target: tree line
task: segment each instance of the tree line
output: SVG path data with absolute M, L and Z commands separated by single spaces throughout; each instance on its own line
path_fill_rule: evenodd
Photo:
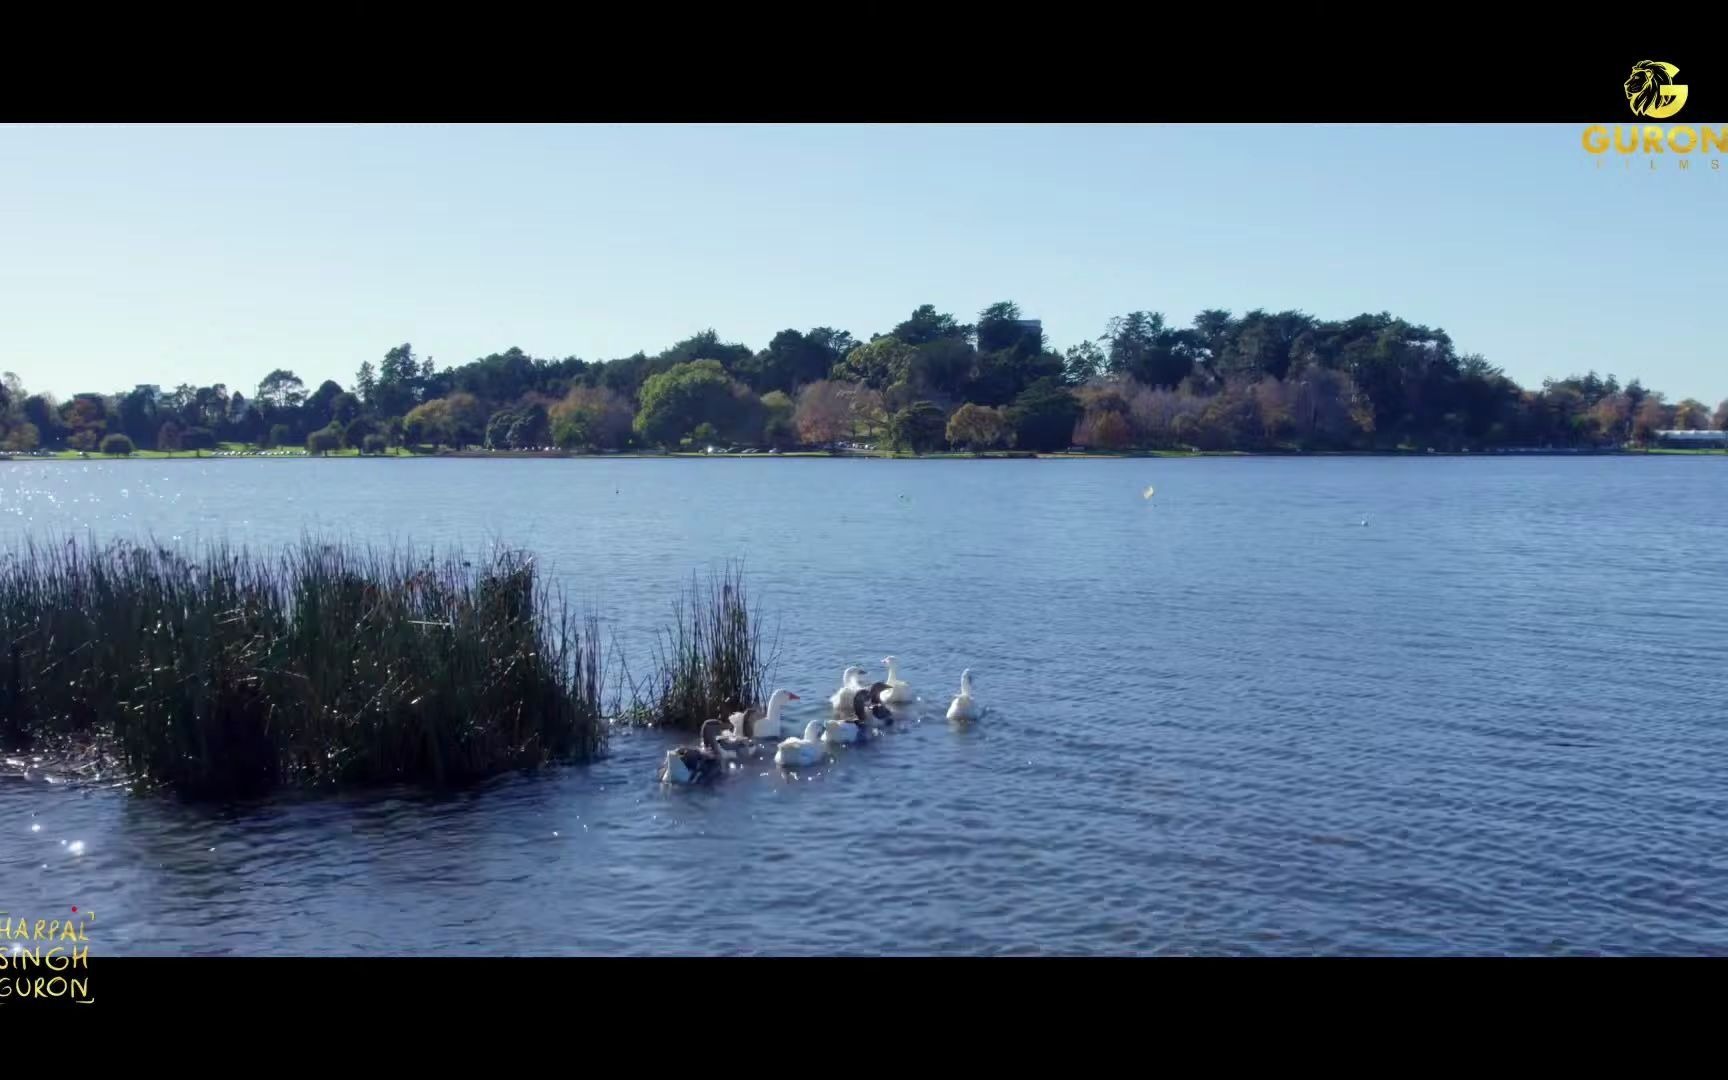
M 270 371 L 249 396 L 224 384 L 77 394 L 65 402 L 29 392 L 9 373 L 0 384 L 0 449 L 203 450 L 222 442 L 377 453 L 393 447 L 602 450 L 707 446 L 824 447 L 857 439 L 911 452 L 1086 449 L 1317 450 L 1585 448 L 1647 443 L 1659 429 L 1728 429 L 1728 400 L 1714 408 L 1591 372 L 1524 389 L 1478 354 L 1459 352 L 1446 332 L 1382 313 L 1329 322 L 1299 311 L 1203 311 L 1186 328 L 1169 324 L 1159 312 L 1136 311 L 1110 320 L 1099 336 L 1058 352 L 1012 301 L 986 307 L 971 324 L 924 304 L 894 328 L 864 341 L 830 327 L 782 330 L 760 351 L 705 330 L 662 351 L 603 361 L 534 358 L 515 348 L 442 369 L 404 343 L 361 365 L 347 389 L 330 379 L 311 389 L 290 369 Z

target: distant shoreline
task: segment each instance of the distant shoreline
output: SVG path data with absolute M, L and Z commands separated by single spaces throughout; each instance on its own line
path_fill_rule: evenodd
M 1372 457 L 1376 458 L 1483 457 L 1565 457 L 1728 456 L 1728 450 L 1680 448 L 1624 449 L 1545 449 L 1540 448 L 1467 451 L 1413 450 L 1314 450 L 1207 451 L 1035 452 L 993 451 L 976 453 L 946 452 L 919 455 L 892 452 L 796 451 L 779 453 L 625 452 L 609 453 L 490 451 L 399 452 L 382 455 L 361 455 L 350 451 L 317 456 L 302 452 L 272 454 L 135 452 L 131 455 L 80 454 L 74 450 L 41 455 L 0 452 L 0 462 L 182 461 L 195 462 L 238 460 L 313 460 L 320 457 L 357 459 L 363 457 L 394 460 L 618 460 L 783 459 L 946 460 L 1102 460 L 1158 458 L 1297 458 Z

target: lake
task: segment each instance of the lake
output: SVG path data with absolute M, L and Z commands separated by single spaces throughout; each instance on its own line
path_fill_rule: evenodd
M 76 904 L 99 913 L 97 952 L 109 954 L 479 954 L 852 953 L 1419 954 L 1728 953 L 1728 649 L 1728 461 L 1705 457 L 1291 458 L 993 461 L 775 460 L 276 460 L 0 463 L 0 546 L 89 535 L 271 546 L 310 536 L 531 549 L 645 669 L 655 627 L 688 577 L 743 556 L 755 599 L 780 629 L 777 684 L 802 695 L 795 718 L 821 716 L 844 667 L 897 655 L 925 718 L 795 776 L 763 764 L 705 790 L 662 790 L 654 780 L 666 735 L 619 731 L 603 762 L 506 779 L 451 797 L 385 792 L 217 809 L 39 782 L 0 782 L 0 909 L 22 914 Z M 963 729 L 941 718 L 966 666 L 988 715 Z

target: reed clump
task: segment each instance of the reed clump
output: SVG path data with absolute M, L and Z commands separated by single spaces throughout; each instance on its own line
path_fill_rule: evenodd
M 459 557 L 305 542 L 270 558 L 217 546 L 189 556 L 156 544 L 32 544 L 0 557 L 0 744 L 13 749 L 72 741 L 104 745 L 140 783 L 200 799 L 249 797 L 283 788 L 408 783 L 444 787 L 554 762 L 588 760 L 604 748 L 603 669 L 596 619 L 578 619 L 537 573 L 533 557 L 505 550 L 473 565 Z
M 695 576 L 672 605 L 672 620 L 657 633 L 654 667 L 644 685 L 633 687 L 632 718 L 645 723 L 697 731 L 703 722 L 764 701 L 778 656 L 778 635 L 767 640 L 760 615 L 747 596 L 742 565 L 736 562 L 702 580 Z

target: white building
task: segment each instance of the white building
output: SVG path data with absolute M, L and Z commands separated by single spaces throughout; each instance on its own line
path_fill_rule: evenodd
M 1660 430 L 1655 433 L 1658 442 L 1666 445 L 1702 448 L 1728 448 L 1728 431 L 1714 430 Z

